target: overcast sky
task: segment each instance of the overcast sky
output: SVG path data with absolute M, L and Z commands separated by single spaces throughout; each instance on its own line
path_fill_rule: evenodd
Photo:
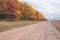
M 42 12 L 42 13 L 45 17 L 46 18 L 50 20 L 60 20 L 60 0 L 21 0 L 19 1 L 26 2 L 31 5 L 37 10 L 41 12 Z

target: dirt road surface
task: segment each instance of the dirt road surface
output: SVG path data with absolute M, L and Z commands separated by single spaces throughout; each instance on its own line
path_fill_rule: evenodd
M 51 22 L 47 21 L 43 21 L 45 22 L 41 22 L 34 24 L 28 26 L 15 29 L 8 31 L 0 33 L 0 40 L 60 40 L 60 31 L 57 30 L 55 26 L 55 24 L 54 26 Z

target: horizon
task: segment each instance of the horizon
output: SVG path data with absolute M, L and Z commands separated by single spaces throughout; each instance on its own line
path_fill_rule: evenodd
M 35 0 L 18 0 L 21 2 L 25 2 L 31 5 L 32 5 L 33 8 L 38 11 L 42 13 L 46 19 L 51 20 L 60 20 L 60 5 L 59 7 L 60 1 L 58 0 L 59 1 L 55 0 L 37 0 L 39 1 Z

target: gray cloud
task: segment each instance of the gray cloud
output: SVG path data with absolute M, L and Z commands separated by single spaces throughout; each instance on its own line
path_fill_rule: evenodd
M 34 1 L 30 0 L 23 0 L 24 1 L 30 4 L 37 10 L 41 12 L 42 12 L 42 13 L 47 19 L 52 20 L 60 20 L 60 0 L 32 0 Z M 22 0 L 21 0 L 21 1 L 22 1 Z

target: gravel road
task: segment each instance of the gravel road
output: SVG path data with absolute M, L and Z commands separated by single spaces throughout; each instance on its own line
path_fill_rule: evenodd
M 35 23 L 37 24 L 28 25 L 28 26 L 15 29 L 7 31 L 0 33 L 0 40 L 60 40 L 60 31 L 57 30 L 55 26 L 55 24 L 54 26 L 51 22 L 47 21 L 42 21 L 44 22 Z

